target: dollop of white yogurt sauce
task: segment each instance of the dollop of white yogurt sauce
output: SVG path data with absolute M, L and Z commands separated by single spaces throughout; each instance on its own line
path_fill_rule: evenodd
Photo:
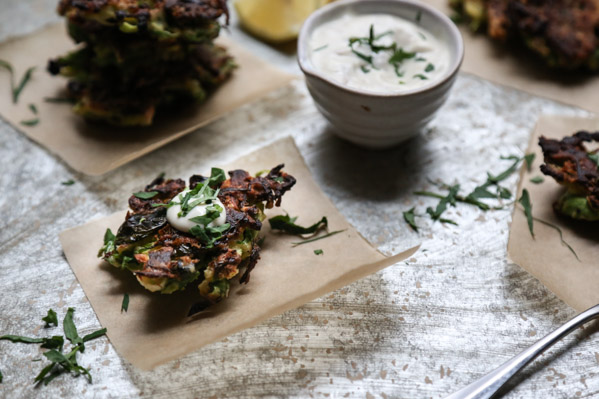
M 207 207 L 215 204 L 220 206 L 223 209 L 217 219 L 208 224 L 208 226 L 215 227 L 222 225 L 226 223 L 226 211 L 224 206 L 220 200 L 216 199 L 217 200 L 212 200 L 210 204 L 201 204 L 197 205 L 190 210 L 187 215 L 180 217 L 181 208 L 180 204 L 175 203 L 167 209 L 167 221 L 176 229 L 183 232 L 189 232 L 191 228 L 199 224 L 190 220 L 191 219 L 200 216 L 204 216 L 207 212 Z M 186 189 L 172 200 L 181 203 L 185 196 L 190 190 Z M 194 202 L 193 196 L 189 202 Z
M 432 34 L 420 26 L 416 20 L 412 21 L 388 14 L 354 14 L 348 13 L 336 19 L 324 23 L 313 31 L 309 44 L 309 55 L 314 68 L 327 77 L 347 87 L 378 93 L 398 93 L 427 85 L 445 73 L 449 65 L 450 56 L 448 47 Z M 401 62 L 393 64 L 389 62 L 394 53 L 393 49 L 374 51 L 374 47 L 364 40 L 355 42 L 350 48 L 350 38 L 369 38 L 371 25 L 374 29 L 374 46 L 385 47 L 395 46 L 395 50 L 415 54 L 409 58 L 403 57 Z M 362 57 L 371 58 L 371 63 Z

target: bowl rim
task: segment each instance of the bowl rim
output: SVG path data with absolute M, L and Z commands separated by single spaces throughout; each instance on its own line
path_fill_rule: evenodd
M 308 77 L 315 78 L 348 93 L 374 98 L 391 98 L 402 97 L 429 92 L 434 90 L 448 82 L 456 75 L 460 68 L 464 58 L 464 44 L 462 36 L 459 30 L 453 21 L 443 13 L 432 6 L 415 0 L 337 0 L 322 7 L 311 14 L 303 24 L 298 37 L 297 46 L 297 58 L 299 66 L 303 73 Z M 398 93 L 377 93 L 349 87 L 343 85 L 325 76 L 305 64 L 308 60 L 307 51 L 308 32 L 311 31 L 318 18 L 339 8 L 348 8 L 354 5 L 367 2 L 371 4 L 378 3 L 385 3 L 392 4 L 398 7 L 409 5 L 427 12 L 448 28 L 455 43 L 457 48 L 457 55 L 456 60 L 446 72 L 442 75 L 440 79 L 432 81 L 430 84 Z

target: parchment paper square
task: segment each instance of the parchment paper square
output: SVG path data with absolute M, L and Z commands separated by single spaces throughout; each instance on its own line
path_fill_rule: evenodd
M 46 70 L 47 61 L 77 48 L 66 32 L 63 24 L 56 24 L 27 36 L 8 41 L 0 44 L 0 58 L 12 63 L 16 75 L 15 79 L 19 79 L 28 67 L 35 66 L 36 70 L 20 96 L 18 104 L 12 104 L 9 76 L 6 71 L 0 69 L 0 116 L 17 129 L 61 158 L 74 169 L 89 175 L 100 175 L 142 156 L 215 120 L 244 104 L 248 103 L 273 90 L 284 86 L 292 80 L 293 76 L 283 72 L 254 56 L 226 37 L 219 38 L 216 42 L 227 48 L 238 65 L 231 78 L 213 92 L 203 104 L 192 105 L 188 108 L 158 115 L 153 126 L 142 128 L 121 128 L 88 123 L 72 112 L 70 104 L 45 102 L 44 97 L 63 97 L 67 79 L 50 75 Z M 24 126 L 20 122 L 35 117 L 27 106 L 34 103 L 38 109 L 40 122 L 35 126 Z
M 565 302 L 580 312 L 599 303 L 599 230 L 596 223 L 581 223 L 556 215 L 552 207 L 554 203 L 566 189 L 546 175 L 543 183 L 537 184 L 530 182 L 530 177 L 542 175 L 539 168 L 543 161 L 542 152 L 538 144 L 538 138 L 542 135 L 548 138 L 560 139 L 581 130 L 595 131 L 599 130 L 599 118 L 562 117 L 558 116 L 542 116 L 539 120 L 529 143 L 527 153 L 534 152 L 536 155 L 531 174 L 523 170 L 518 192 L 518 199 L 524 187 L 528 190 L 531 198 L 533 216 L 559 227 L 563 232 L 563 239 L 573 248 L 580 259 L 580 262 L 565 245 L 561 244 L 558 232 L 553 228 L 538 222 L 534 223 L 534 240 L 529 232 L 526 217 L 521 208 L 517 206 L 514 211 L 508 246 L 508 255 L 510 259 L 533 275 Z
M 108 329 L 108 337 L 118 352 L 126 359 L 139 368 L 148 369 L 196 350 L 203 346 L 307 302 L 411 256 L 417 247 L 387 258 L 366 242 L 336 209 L 315 183 L 292 139 L 288 138 L 277 142 L 224 167 L 225 171 L 240 167 L 253 173 L 285 162 L 285 170 L 299 181 L 283 198 L 282 207 L 266 211 L 269 218 L 286 210 L 290 215 L 299 216 L 298 223 L 309 225 L 324 216 L 328 217 L 330 230 L 345 230 L 344 232 L 312 243 L 293 247 L 291 243 L 298 241 L 298 237 L 271 232 L 266 222 L 261 233 L 265 238 L 260 260 L 251 275 L 251 281 L 243 286 L 233 282 L 230 297 L 193 320 L 186 317 L 189 306 L 197 300 L 196 288 L 191 284 L 186 291 L 167 295 L 149 293 L 140 286 L 130 272 L 120 270 L 98 259 L 97 255 L 106 227 L 115 231 L 124 220 L 125 211 L 60 233 L 60 240 L 67 259 L 102 325 Z M 129 312 L 119 312 L 124 293 L 130 293 Z M 323 249 L 323 255 L 315 255 L 314 249 Z

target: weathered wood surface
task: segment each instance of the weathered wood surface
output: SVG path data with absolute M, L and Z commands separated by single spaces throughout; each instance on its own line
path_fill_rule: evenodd
M 100 325 L 63 256 L 58 240 L 59 231 L 124 208 L 128 196 L 164 169 L 172 176 L 186 176 L 220 161 L 228 161 L 282 136 L 293 135 L 324 192 L 367 239 L 389 254 L 423 240 L 423 249 L 413 258 L 303 306 L 152 371 L 142 373 L 120 358 L 104 337 L 96 341 L 80 356 L 82 365 L 91 366 L 94 384 L 64 375 L 45 387 L 35 388 L 31 381 L 42 366 L 38 347 L 0 341 L 0 369 L 4 375 L 0 396 L 10 398 L 33 397 L 161 397 L 260 397 L 441 398 L 481 376 L 568 319 L 575 313 L 519 267 L 506 262 L 506 248 L 511 210 L 484 212 L 465 206 L 450 209 L 447 216 L 459 222 L 459 227 L 434 223 L 423 217 L 420 235 L 409 230 L 400 213 L 415 205 L 422 209 L 435 202 L 412 196 L 412 190 L 430 188 L 427 178 L 460 183 L 468 190 L 485 179 L 485 171 L 501 171 L 506 165 L 499 155 L 522 154 L 537 115 L 543 113 L 585 114 L 580 111 L 464 75 L 460 77 L 449 101 L 426 133 L 394 150 L 374 152 L 359 149 L 333 137 L 300 81 L 213 124 L 105 176 L 93 178 L 75 174 L 65 164 L 0 120 L 0 215 L 0 333 L 31 335 L 42 333 L 40 319 L 51 306 L 62 316 L 69 306 L 77 309 L 75 317 L 81 332 L 90 333 Z M 599 337 L 590 326 L 571 335 L 528 368 L 506 398 L 566 398 L 599 396 Z M 2 0 L 0 16 L 0 40 L 30 31 L 55 20 L 53 0 Z M 297 71 L 293 57 L 256 42 L 238 30 L 233 19 L 232 34 L 260 56 L 291 71 Z M 76 185 L 63 187 L 59 182 L 74 178 Z M 515 175 L 506 184 L 514 190 L 517 182 Z

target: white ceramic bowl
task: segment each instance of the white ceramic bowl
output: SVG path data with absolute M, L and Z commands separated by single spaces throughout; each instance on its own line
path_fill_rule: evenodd
M 453 22 L 445 15 L 428 5 L 413 0 L 341 0 L 329 4 L 313 13 L 306 21 L 301 30 L 298 41 L 298 63 L 306 77 L 306 84 L 319 110 L 332 124 L 337 135 L 356 144 L 372 148 L 384 148 L 396 145 L 419 133 L 444 103 L 454 82 L 463 58 L 464 48 L 461 34 Z M 422 87 L 400 93 L 384 94 L 375 94 L 344 86 L 320 74 L 313 66 L 309 57 L 309 44 L 312 33 L 321 24 L 339 17 L 346 13 L 362 14 L 377 13 L 389 14 L 414 21 L 416 14 L 421 13 L 420 25 L 435 36 L 449 48 L 450 56 L 449 66 L 444 74 Z

